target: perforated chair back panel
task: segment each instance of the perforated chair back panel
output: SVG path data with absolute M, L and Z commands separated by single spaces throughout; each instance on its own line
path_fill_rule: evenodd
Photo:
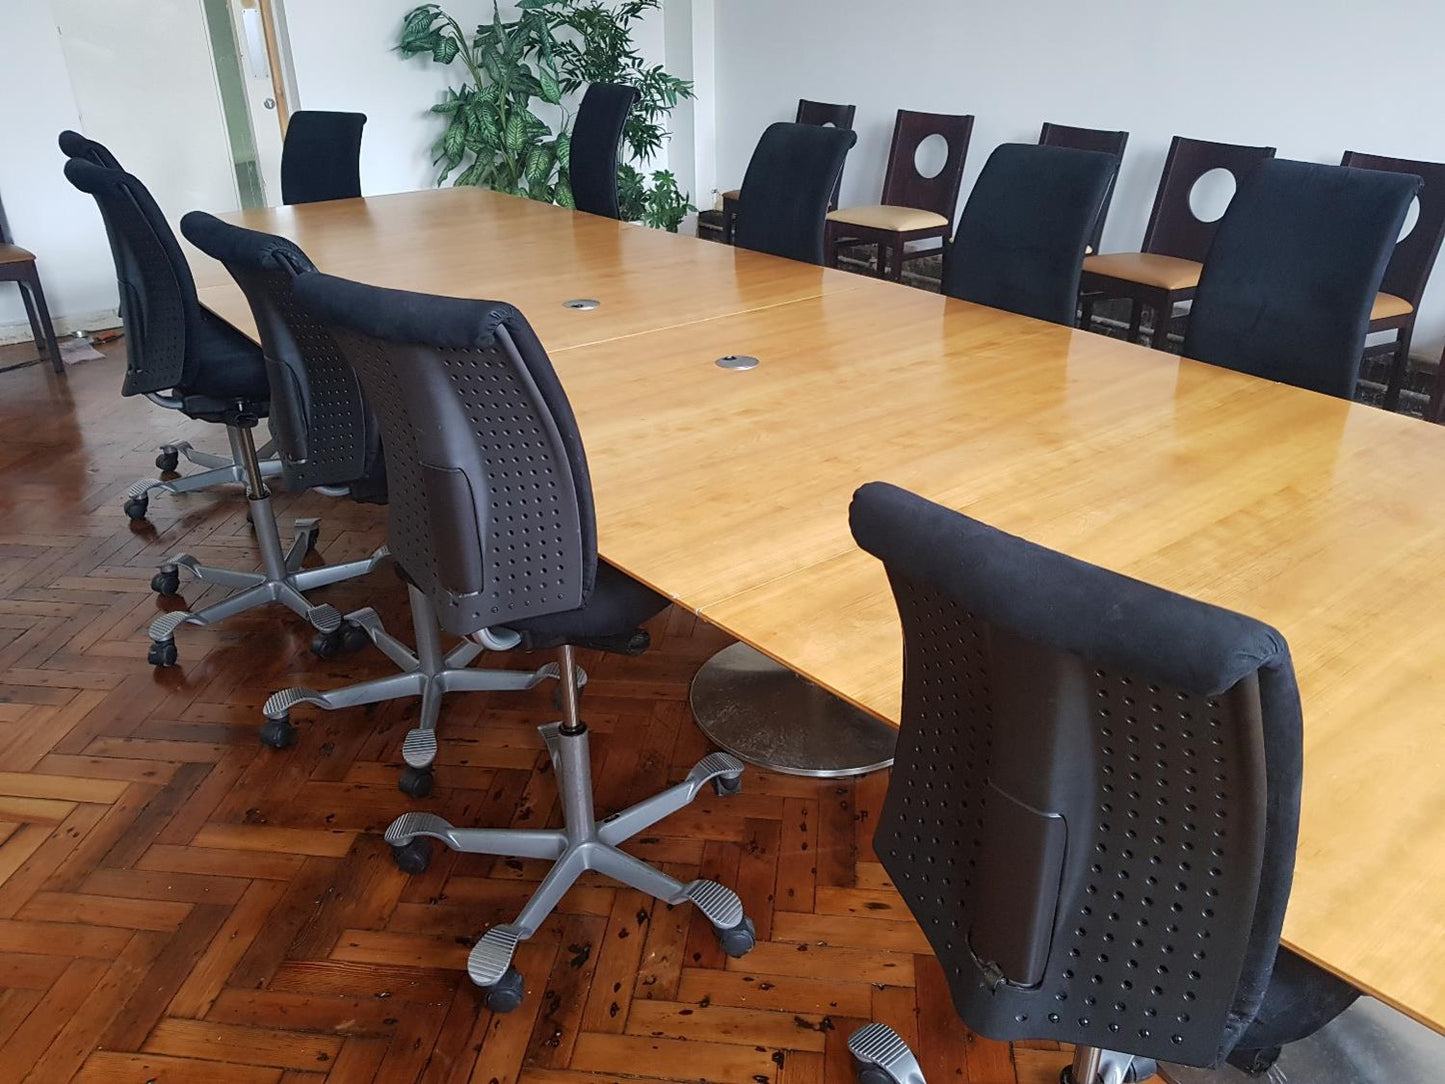
M 946 295 L 1070 326 L 1074 324 L 1085 248 L 1118 167 L 1118 158 L 1107 153 L 1041 145 L 1003 144 L 991 154 L 968 199 L 952 243 L 945 254 L 941 291 Z
M 359 162 L 363 131 L 367 118 L 365 114 L 348 112 L 305 110 L 291 114 L 287 126 L 280 167 L 283 203 L 290 205 L 357 197 L 361 195 Z
M 752 156 L 740 192 L 735 242 L 736 246 L 814 264 L 823 263 L 826 220 L 831 194 L 840 176 L 847 153 L 856 142 L 856 134 L 846 129 L 799 124 L 775 123 L 764 132 Z
M 635 88 L 616 84 L 594 83 L 588 87 L 579 106 L 570 141 L 569 176 L 574 203 L 578 210 L 615 219 L 619 217 L 617 183 L 619 147 L 629 112 L 639 94 Z
M 1344 398 L 1353 397 L 1373 304 L 1409 205 L 1422 183 L 1418 176 L 1285 160 L 1262 162 L 1237 193 L 1221 221 L 1200 278 L 1183 347 L 1187 357 Z
M 373 499 L 384 493 L 378 425 L 362 392 L 361 382 L 327 328 L 295 301 L 292 288 L 296 276 L 316 269 L 302 250 L 287 239 L 230 225 L 204 212 L 191 212 L 180 221 L 183 236 L 223 264 L 245 294 L 255 319 L 264 353 L 271 394 L 271 427 L 289 487 L 295 489 L 366 482 L 370 488 L 358 495 Z
M 461 636 L 492 626 L 581 608 L 591 593 L 596 573 L 596 535 L 590 483 L 574 416 L 544 350 L 521 314 L 503 303 L 423 296 L 365 286 L 312 272 L 298 278 L 295 288 L 297 301 L 327 324 L 358 374 L 380 422 L 390 489 L 390 548 L 409 578 L 434 599 L 444 628 Z
M 127 369 L 121 392 L 126 396 L 187 388 L 195 368 L 187 348 L 188 336 L 195 333 L 200 317 L 193 278 L 171 230 L 147 188 L 136 178 L 120 170 L 102 168 L 80 157 L 66 162 L 65 175 L 76 188 L 93 196 L 103 218 L 111 246 L 120 299 L 120 313 L 126 333 Z
M 860 489 L 851 514 L 856 538 L 887 567 L 905 634 L 903 709 L 895 765 L 873 846 L 945 967 L 956 1007 L 968 1026 L 997 1039 L 1052 1039 L 1199 1065 L 1215 1065 L 1233 1046 L 1256 1012 L 1273 964 L 1292 868 L 1299 795 L 1300 717 L 1287 648 L 1266 626 L 1039 549 L 887 485 Z

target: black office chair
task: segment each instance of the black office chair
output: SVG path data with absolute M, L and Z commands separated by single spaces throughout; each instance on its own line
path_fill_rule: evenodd
M 304 110 L 291 114 L 287 126 L 280 167 L 283 203 L 290 205 L 359 197 L 361 193 L 359 162 L 363 130 L 367 117 L 362 113 Z
M 174 665 L 178 657 L 173 634 L 182 624 L 208 625 L 269 602 L 279 602 L 301 615 L 325 633 L 337 629 L 342 619 L 333 606 L 312 604 L 300 591 L 363 571 L 355 565 L 301 571 L 301 561 L 316 542 L 316 521 L 298 520 L 291 550 L 283 552 L 251 431 L 269 412 L 269 393 L 262 351 L 240 332 L 198 305 L 191 273 L 168 226 L 144 185 L 129 173 L 99 167 L 79 157 L 66 163 L 65 176 L 76 188 L 93 196 L 107 225 L 119 284 L 121 317 L 126 331 L 127 368 L 122 395 L 144 394 L 195 419 L 225 425 L 232 448 L 236 479 L 244 484 L 262 560 L 261 573 L 209 567 L 184 552 L 167 558 L 152 580 L 152 588 L 164 597 L 179 594 L 182 568 L 196 580 L 239 589 L 223 601 L 196 612 L 180 610 L 163 613 L 150 626 L 149 662 L 160 667 Z M 144 503 L 148 490 L 160 486 L 179 493 L 213 471 L 169 484 L 143 480 L 131 487 L 129 504 Z
M 158 488 L 171 493 L 191 492 L 215 485 L 242 483 L 242 467 L 236 459 L 196 450 L 187 440 L 159 446 L 155 460 L 156 468 L 164 472 L 176 471 L 181 458 L 204 468 L 202 472 L 180 479 L 150 483 L 137 495 L 128 497 L 124 510 L 133 519 L 144 519 L 147 513 L 149 490 Z M 121 166 L 109 148 L 72 130 L 64 130 L 58 137 L 59 148 L 70 159 L 78 159 L 104 169 L 121 170 Z M 269 441 L 256 451 L 265 477 L 278 476 L 282 469 L 274 455 L 274 444 Z M 179 409 L 179 404 L 172 398 L 153 394 L 148 396 L 158 405 L 171 409 Z M 112 253 L 117 249 L 108 220 L 105 226 Z
M 289 488 L 322 487 L 368 503 L 385 503 L 388 499 L 378 423 L 362 391 L 361 382 L 329 332 L 292 297 L 296 277 L 316 269 L 298 246 L 283 238 L 231 226 L 203 212 L 191 212 L 181 222 L 183 234 L 200 249 L 223 263 L 247 296 L 260 334 L 271 388 L 272 419 Z M 400 667 L 402 673 L 325 692 L 304 688 L 283 689 L 267 700 L 261 741 L 274 748 L 288 747 L 296 738 L 289 711 L 298 704 L 312 704 L 330 710 L 420 695 L 422 708 L 402 748 L 407 765 L 398 784 L 405 793 L 419 798 L 430 792 L 436 748 L 435 730 L 443 695 L 448 692 L 530 688 L 557 675 L 555 663 L 534 671 L 466 669 L 483 647 L 469 638 L 446 655 L 441 652 L 437 616 L 428 596 L 412 585 L 409 589 L 417 646 L 415 652 L 386 632 L 373 608 L 348 613 L 340 630 L 318 634 L 312 649 L 325 658 L 343 646 L 355 647 L 369 639 Z M 320 572 L 354 568 L 350 576 L 369 570 L 387 553 L 384 547 L 367 561 Z M 509 639 L 493 633 L 489 647 L 505 648 Z
M 596 83 L 589 86 L 579 106 L 570 140 L 568 166 L 571 191 L 576 209 L 586 212 L 615 219 L 619 217 L 617 183 L 619 146 L 629 113 L 638 96 L 636 88 L 616 84 Z
M 992 152 L 968 199 L 953 240 L 945 252 L 941 292 L 952 297 L 1072 326 L 1076 320 L 1079 285 L 1085 252 L 1105 197 L 1110 193 L 1120 160 L 1113 154 L 1047 145 L 1003 144 Z
M 667 600 L 597 559 L 594 511 L 586 460 L 570 406 L 545 352 L 523 316 L 505 304 L 409 294 L 310 273 L 296 279 L 293 297 L 329 329 L 358 374 L 381 422 L 391 493 L 390 549 L 408 582 L 430 597 L 444 629 L 460 637 L 507 629 L 527 648 L 557 647 L 564 720 L 541 728 L 562 799 L 566 830 L 459 829 L 431 813 L 404 813 L 385 832 L 402 869 L 422 871 L 430 860 L 430 836 L 459 851 L 547 859 L 555 863 L 515 922 L 490 928 L 471 952 L 467 970 L 495 1012 L 520 1005 L 524 982 L 511 963 L 517 943 L 531 936 L 580 874 L 589 868 L 670 903 L 694 902 L 715 926 L 724 949 L 737 956 L 751 948 L 755 937 L 735 891 L 709 881 L 679 882 L 618 849 L 617 845 L 690 802 L 711 781 L 722 793 L 739 789 L 743 764 L 727 754 L 711 753 L 673 788 L 599 823 L 594 818 L 586 725 L 579 719 L 573 644 L 611 645 L 632 652 L 646 647 L 638 626 L 665 606 Z
M 848 129 L 782 122 L 771 125 L 763 134 L 751 158 L 739 196 L 739 211 L 734 240 L 736 246 L 818 265 L 824 263 L 826 218 L 833 191 L 840 177 L 848 151 L 856 144 L 856 133 Z
M 1054 553 L 889 485 L 874 482 L 856 492 L 850 515 L 854 536 L 887 570 L 904 630 L 904 690 L 897 756 L 873 846 L 945 969 L 956 1009 L 969 1027 L 992 1038 L 1053 1040 L 1079 1048 L 1063 1079 L 1074 1084 L 1142 1080 L 1154 1073 L 1154 1059 L 1205 1067 L 1322 1027 L 1356 996 L 1348 986 L 1291 956 L 1275 957 L 1293 872 L 1301 784 L 1302 712 L 1287 645 L 1277 631 L 1250 619 Z M 923 1081 L 916 1062 L 886 1025 L 869 1025 L 849 1040 L 868 1084 Z
M 1418 176 L 1271 158 L 1259 164 L 1237 192 L 1215 233 L 1194 300 L 1182 351 L 1187 357 L 1347 399 L 1354 395 L 1372 308 L 1410 203 L 1423 184 Z

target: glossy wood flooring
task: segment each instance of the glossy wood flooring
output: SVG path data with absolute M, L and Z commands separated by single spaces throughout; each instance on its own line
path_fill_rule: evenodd
M 818 783 L 749 770 L 741 797 L 702 799 L 637 843 L 634 851 L 685 880 L 700 874 L 737 886 L 763 940 L 746 959 L 726 960 L 701 916 L 598 881 L 583 882 L 517 958 L 529 986 L 523 1008 L 501 1018 L 486 1010 L 463 972 L 469 946 L 486 926 L 511 918 L 540 875 L 538 865 L 439 852 L 425 876 L 396 871 L 379 833 L 394 816 L 418 804 L 462 824 L 543 825 L 557 817 L 554 783 L 535 726 L 552 718 L 549 691 L 451 698 L 444 710 L 437 792 L 415 804 L 394 786 L 411 704 L 330 714 L 298 709 L 299 745 L 279 754 L 258 745 L 260 706 L 271 691 L 296 683 L 328 687 L 388 672 L 375 649 L 323 663 L 309 654 L 305 623 L 282 610 L 255 611 L 211 630 L 181 629 L 179 668 L 155 672 L 145 663 L 153 565 L 181 548 L 219 565 L 256 566 L 242 502 L 231 493 L 152 497 L 150 524 L 131 528 L 120 511 L 125 485 L 150 472 L 156 444 L 185 437 L 222 452 L 225 433 L 118 394 L 123 363 L 113 356 L 74 367 L 61 379 L 36 366 L 0 374 L 0 1018 L 0 1081 L 177 1082 L 461 1081 L 584 1084 L 637 1080 L 842 1084 L 853 1079 L 845 1036 L 869 1017 L 887 1021 L 915 1040 L 931 1082 L 1045 1084 L 1069 1057 L 1051 1044 L 1014 1048 L 967 1034 L 953 1014 L 940 969 L 874 860 L 868 841 L 886 779 Z M 690 676 L 724 639 L 680 611 L 656 619 L 653 650 L 640 659 L 585 656 L 598 802 L 609 811 L 678 779 L 707 749 L 685 703 Z M 362 557 L 383 539 L 383 511 L 310 495 L 278 497 L 283 525 L 297 513 L 323 516 L 321 551 L 329 561 Z M 321 595 L 343 609 L 373 603 L 392 630 L 409 637 L 401 583 L 387 569 Z M 0 349 L 0 367 L 25 360 L 25 348 Z

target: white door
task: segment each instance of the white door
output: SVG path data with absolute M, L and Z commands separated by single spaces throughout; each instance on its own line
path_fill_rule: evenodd
M 263 9 L 263 0 L 230 0 L 229 4 L 239 56 L 242 91 L 254 139 L 255 159 L 267 206 L 281 204 L 280 161 L 283 141 L 284 95 L 278 93 L 273 81 L 273 71 L 279 71 L 279 65 L 272 64 L 272 49 L 276 39 L 274 24 L 268 26 L 269 12 Z

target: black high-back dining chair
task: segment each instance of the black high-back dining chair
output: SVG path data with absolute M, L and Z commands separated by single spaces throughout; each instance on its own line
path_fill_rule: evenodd
M 1372 309 L 1408 208 L 1422 182 L 1417 176 L 1285 160 L 1262 162 L 1233 199 L 1216 232 L 1193 303 L 1183 351 L 1186 357 L 1345 398 L 1353 398 Z
M 1391 357 L 1383 405 L 1387 410 L 1396 410 L 1408 367 L 1411 342 L 1420 303 L 1445 237 L 1445 163 L 1419 161 L 1348 151 L 1342 157 L 1341 166 L 1408 174 L 1422 178 L 1423 184 L 1418 194 L 1419 214 L 1411 230 L 1394 247 L 1370 315 L 1369 332 L 1396 331 L 1395 340 L 1366 348 L 1366 357 L 1382 354 Z
M 236 329 L 199 306 L 190 270 L 168 225 L 144 184 L 131 175 L 76 158 L 65 164 L 65 176 L 78 189 L 93 196 L 106 223 L 116 269 L 122 319 L 126 332 L 127 366 L 122 395 L 143 394 L 194 419 L 221 424 L 227 429 L 235 466 L 169 482 L 143 480 L 130 487 L 127 512 L 133 519 L 144 515 L 148 491 L 157 488 L 180 492 L 201 487 L 208 473 L 243 483 L 263 563 L 260 573 L 205 566 L 187 552 L 166 558 L 151 581 L 153 590 L 165 597 L 179 594 L 183 569 L 195 580 L 238 589 L 232 596 L 198 611 L 170 610 L 151 622 L 149 661 L 156 666 L 175 665 L 178 655 L 173 633 L 183 625 L 209 625 L 267 603 L 278 602 L 304 617 L 324 633 L 338 629 L 342 617 L 331 605 L 314 605 L 301 592 L 357 573 L 346 566 L 301 571 L 301 562 L 316 542 L 316 521 L 298 520 L 291 549 L 283 553 L 264 477 L 280 471 L 262 469 L 251 431 L 270 411 L 270 393 L 262 351 Z
M 826 219 L 830 197 L 849 151 L 856 142 L 856 133 L 846 129 L 782 122 L 773 124 L 764 132 L 751 158 L 740 194 L 740 208 L 735 237 L 736 246 L 814 264 L 824 263 Z
M 852 130 L 857 106 L 850 104 L 828 103 L 799 98 L 794 123 L 848 130 Z M 721 225 L 724 243 L 735 243 L 736 224 L 740 206 L 741 189 L 725 191 L 722 195 Z M 842 174 L 841 170 L 829 198 L 828 210 L 832 211 L 838 207 Z
M 464 637 L 504 628 L 530 648 L 557 647 L 563 720 L 541 728 L 561 797 L 565 829 L 461 829 L 430 813 L 404 813 L 385 832 L 401 867 L 416 872 L 427 867 L 432 837 L 459 851 L 544 859 L 555 863 L 514 922 L 489 928 L 471 952 L 467 970 L 495 1012 L 516 1008 L 525 982 L 511 963 L 517 945 L 535 932 L 581 873 L 591 869 L 670 903 L 694 902 L 713 924 L 725 950 L 739 955 L 751 948 L 754 936 L 735 891 L 709 881 L 680 882 L 618 849 L 618 844 L 690 802 L 709 783 L 736 790 L 744 765 L 726 754 L 710 754 L 673 788 L 599 823 L 594 818 L 587 729 L 579 714 L 574 645 L 611 637 L 631 646 L 639 625 L 667 605 L 665 599 L 598 559 L 594 507 L 586 460 L 574 415 L 545 351 L 521 313 L 503 303 L 408 294 L 312 273 L 297 278 L 292 295 L 335 336 L 378 411 L 392 495 L 389 536 L 400 571 L 412 586 L 429 596 L 444 629 Z
M 1086 246 L 1100 207 L 1115 178 L 1119 159 L 1108 153 L 1026 144 L 1003 144 L 991 154 L 968 199 L 956 233 L 945 254 L 941 290 L 949 296 L 1071 326 L 1076 318 L 1080 274 Z
M 837 266 L 838 246 L 845 244 L 873 244 L 876 249 L 876 275 L 901 282 L 904 260 L 932 255 L 938 248 L 907 251 L 907 244 L 935 239 L 944 240 L 951 233 L 974 117 L 898 110 L 880 202 L 829 211 L 827 253 L 830 266 Z M 938 172 L 926 177 L 915 162 L 921 144 L 935 135 L 945 141 L 944 163 Z
M 1057 146 L 1083 150 L 1097 151 L 1114 155 L 1119 161 L 1121 167 L 1129 133 L 1124 131 L 1099 130 L 1045 122 L 1042 126 L 1039 141 L 1041 145 Z M 1114 191 L 1115 185 L 1112 181 L 1103 201 L 1089 239 L 1089 254 L 1100 252 L 1102 234 Z
M 968 1027 L 991 1038 L 1049 1040 L 1076 1045 L 1072 1084 L 1147 1079 L 1156 1059 L 1203 1067 L 1324 1025 L 1356 996 L 1341 982 L 1277 952 L 1293 872 L 1302 776 L 1302 711 L 1287 644 L 1263 623 L 1052 552 L 892 486 L 873 482 L 856 492 L 850 514 L 853 537 L 885 567 L 903 627 L 903 702 L 896 757 L 873 848 L 943 964 L 955 1007 Z M 855 1032 L 850 1045 L 874 1081 L 923 1081 L 915 1061 L 886 1024 Z M 1276 1006 L 1293 1007 L 1287 1031 Z
M 1227 144 L 1175 136 L 1171 142 L 1140 251 L 1088 255 L 1081 284 L 1087 296 L 1083 308 L 1083 326 L 1089 329 L 1096 300 L 1127 298 L 1131 306 L 1129 341 L 1138 340 L 1145 308 L 1154 313 L 1153 348 L 1167 350 L 1175 306 L 1192 298 L 1219 221 L 1199 218 L 1191 204 L 1191 197 L 1202 176 L 1220 169 L 1231 175 L 1237 191 L 1260 163 L 1274 157 L 1275 148 Z
M 260 335 L 271 388 L 272 423 L 289 488 L 339 488 L 358 502 L 385 503 L 388 499 L 379 425 L 363 392 L 360 380 L 328 329 L 295 300 L 292 288 L 297 277 L 316 270 L 302 250 L 287 239 L 230 225 L 202 212 L 192 212 L 181 221 L 182 232 L 198 248 L 223 263 L 247 297 Z M 442 699 L 446 692 L 529 688 L 553 676 L 555 669 L 486 671 L 466 667 L 481 649 L 469 641 L 447 653 L 441 651 L 437 617 L 426 594 L 410 589 L 416 647 L 414 651 L 385 631 L 378 615 L 369 607 L 346 615 L 345 624 L 335 632 L 319 634 L 312 648 L 324 658 L 341 647 L 373 642 L 398 665 L 402 673 L 322 692 L 307 688 L 284 689 L 267 699 L 261 740 L 270 747 L 283 749 L 296 739 L 290 711 L 307 703 L 329 710 L 420 696 L 422 705 L 402 748 L 406 766 L 398 782 L 403 791 L 417 798 L 431 791 L 437 726 Z M 368 572 L 387 552 L 383 547 L 366 560 L 300 574 L 340 579 Z
M 570 140 L 568 168 L 573 202 L 578 210 L 615 219 L 619 217 L 617 182 L 620 143 L 629 113 L 639 94 L 635 87 L 606 83 L 594 83 L 588 87 L 579 106 Z
M 303 110 L 292 113 L 287 124 L 280 167 L 283 203 L 290 205 L 359 197 L 361 193 L 360 176 L 360 155 L 363 131 L 367 118 L 365 114 L 351 112 Z

